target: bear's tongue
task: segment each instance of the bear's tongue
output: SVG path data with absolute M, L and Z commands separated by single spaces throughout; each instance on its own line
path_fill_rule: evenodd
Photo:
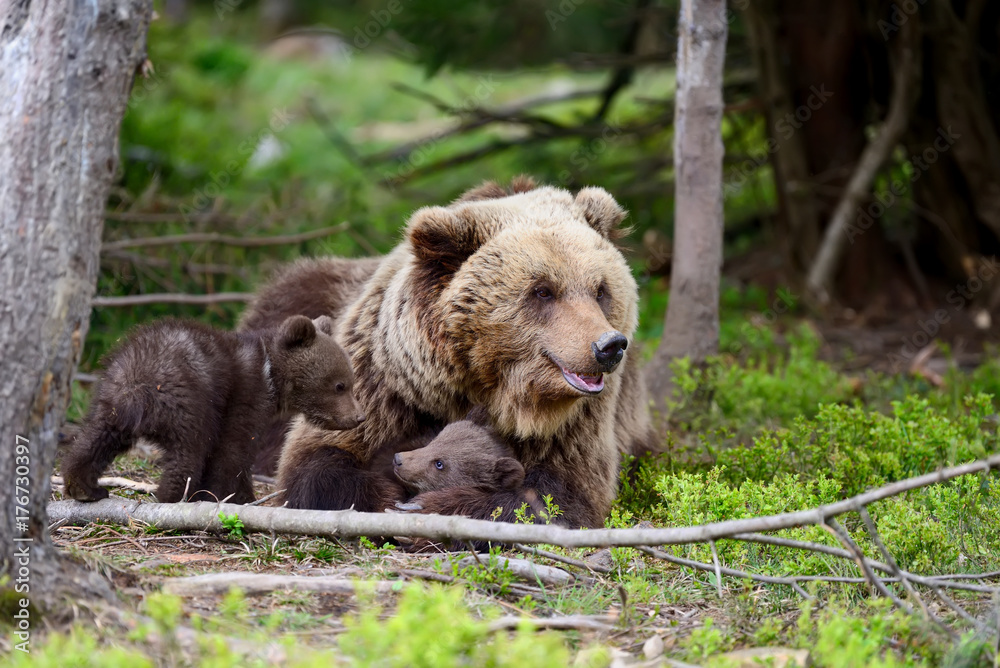
M 560 368 L 566 381 L 577 390 L 590 394 L 595 394 L 601 392 L 604 387 L 604 382 L 603 375 L 591 376 L 582 376 L 574 373 L 564 368 Z

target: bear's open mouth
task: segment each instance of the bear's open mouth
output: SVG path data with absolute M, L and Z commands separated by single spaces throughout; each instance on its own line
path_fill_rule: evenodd
M 604 388 L 604 381 L 603 374 L 597 374 L 596 376 L 577 374 L 569 369 L 554 355 L 547 351 L 543 351 L 544 355 L 550 359 L 560 370 L 564 378 L 569 385 L 575 389 L 586 394 L 599 394 Z

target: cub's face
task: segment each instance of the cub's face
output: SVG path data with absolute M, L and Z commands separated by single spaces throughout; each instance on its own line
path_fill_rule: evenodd
M 428 445 L 419 449 L 395 454 L 393 465 L 394 474 L 409 489 L 417 493 L 458 487 L 483 487 L 496 490 L 517 488 L 524 479 L 524 469 L 512 455 L 511 450 L 505 445 L 488 429 L 467 421 L 460 421 L 449 425 Z
M 545 189 L 493 201 L 437 210 L 436 236 L 410 233 L 412 242 L 430 242 L 435 249 L 448 249 L 449 239 L 462 245 L 468 253 L 454 257 L 440 251 L 438 266 L 455 270 L 439 279 L 443 286 L 438 303 L 444 329 L 472 401 L 486 406 L 501 431 L 523 437 L 552 435 L 582 403 L 605 394 L 625 356 L 637 323 L 637 287 L 623 256 L 610 240 L 624 213 L 604 191 L 588 188 L 574 200 L 564 191 Z
M 302 412 L 307 420 L 322 428 L 332 430 L 346 430 L 356 428 L 366 418 L 353 393 L 354 375 L 349 357 L 333 337 L 333 323 L 326 315 L 313 321 L 303 316 L 295 316 L 286 320 L 281 327 L 277 349 L 281 367 L 280 377 L 283 384 L 282 393 L 289 408 L 294 412 Z

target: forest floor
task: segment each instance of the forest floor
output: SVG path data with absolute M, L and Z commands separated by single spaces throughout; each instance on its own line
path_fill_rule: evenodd
M 948 591 L 980 629 L 927 590 L 908 614 L 865 584 L 835 581 L 864 575 L 852 562 L 792 550 L 720 540 L 717 553 L 721 565 L 761 575 L 814 577 L 805 599 L 786 585 L 754 582 L 666 563 L 630 548 L 571 550 L 541 545 L 555 560 L 499 547 L 459 564 L 469 553 L 413 554 L 387 543 L 248 533 L 233 524 L 228 533 L 163 532 L 152 526 L 55 526 L 55 544 L 109 576 L 123 605 L 113 614 L 81 610 L 78 620 L 53 622 L 50 634 L 29 665 L 67 665 L 66 656 L 87 655 L 86 665 L 112 665 L 122 656 L 162 665 L 327 664 L 412 666 L 473 665 L 790 665 L 992 665 L 995 648 L 986 629 L 996 629 L 1000 599 L 985 592 Z M 996 396 L 1000 396 L 1000 363 L 988 354 L 968 371 L 940 352 L 924 358 L 924 371 L 859 372 L 848 346 L 830 343 L 831 330 L 800 319 L 755 324 L 746 345 L 702 369 L 678 368 L 678 390 L 669 415 L 672 433 L 663 455 L 642 465 L 624 485 L 606 526 L 681 526 L 812 508 L 896 480 L 1000 451 Z M 970 476 L 889 499 L 871 506 L 883 540 L 902 567 L 916 573 L 964 578 L 987 587 L 1000 587 L 1000 492 L 995 476 Z M 287 588 L 247 595 L 238 589 L 193 593 L 176 586 L 190 576 L 218 573 L 326 576 L 338 582 L 330 593 Z M 146 483 L 156 482 L 156 456 L 140 448 L 119 459 L 108 474 Z M 529 560 L 569 572 L 568 583 L 552 584 L 509 568 L 501 557 Z M 880 555 L 857 515 L 844 517 L 845 527 L 871 559 Z M 774 534 L 835 547 L 837 541 L 816 526 Z M 673 555 L 711 564 L 713 554 L 705 544 L 673 548 Z M 117 489 L 121 497 L 153 501 L 147 493 Z M 258 499 L 274 491 L 270 482 L 257 482 Z M 133 621 L 122 625 L 121 610 Z

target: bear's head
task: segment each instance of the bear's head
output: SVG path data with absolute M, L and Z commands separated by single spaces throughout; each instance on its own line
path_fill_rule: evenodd
M 511 194 L 487 184 L 447 207 L 429 207 L 414 213 L 407 230 L 413 256 L 411 270 L 422 326 L 435 348 L 452 370 L 454 380 L 472 401 L 485 407 L 502 433 L 520 437 L 551 436 L 586 402 L 600 401 L 617 393 L 618 377 L 613 373 L 621 365 L 637 323 L 637 287 L 626 261 L 613 241 L 623 234 L 619 226 L 627 213 L 601 188 L 584 188 L 575 197 L 565 190 L 548 187 L 530 189 L 518 181 Z
M 525 474 L 522 465 L 514 458 L 512 450 L 500 440 L 490 427 L 478 424 L 467 419 L 447 425 L 435 439 L 425 446 L 412 451 L 396 453 L 393 462 L 394 473 L 404 486 L 416 493 L 459 487 L 473 486 L 497 490 L 515 489 L 521 485 Z
M 354 376 L 350 358 L 333 338 L 334 322 L 326 315 L 313 320 L 301 315 L 285 319 L 275 333 L 272 342 L 266 347 L 268 356 L 265 365 L 271 382 L 277 392 L 281 412 L 287 414 L 302 413 L 309 422 L 328 430 L 346 430 L 356 428 L 366 418 L 353 393 Z

